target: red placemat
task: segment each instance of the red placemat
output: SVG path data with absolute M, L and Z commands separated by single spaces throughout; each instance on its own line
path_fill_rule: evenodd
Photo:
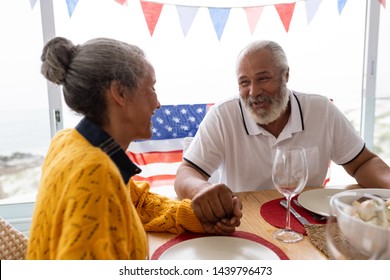
M 281 260 L 289 260 L 288 256 L 278 247 L 270 242 L 264 239 L 257 235 L 247 232 L 241 231 L 237 231 L 230 235 L 234 237 L 247 239 L 261 244 L 267 247 L 276 253 Z M 153 260 L 158 260 L 163 253 L 168 249 L 174 245 L 187 240 L 200 237 L 210 236 L 211 235 L 203 234 L 188 233 L 184 233 L 175 237 L 159 247 L 153 254 L 151 258 Z
M 269 201 L 263 204 L 260 209 L 260 215 L 270 224 L 276 227 L 280 228 L 284 228 L 286 224 L 286 215 L 287 211 L 280 203 L 281 200 L 285 199 L 284 197 L 273 200 Z M 292 199 L 292 204 L 293 208 L 302 216 L 307 219 L 310 223 L 315 224 L 325 224 L 327 221 L 316 221 L 312 216 L 309 211 L 308 211 L 302 207 L 296 206 L 293 202 L 293 200 L 297 200 L 297 196 Z M 307 235 L 306 231 L 303 225 L 291 214 L 290 225 L 292 230 L 299 232 L 305 235 Z

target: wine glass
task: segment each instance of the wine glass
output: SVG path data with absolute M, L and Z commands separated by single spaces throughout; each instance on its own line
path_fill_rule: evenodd
M 277 239 L 287 243 L 291 243 L 299 241 L 303 238 L 303 235 L 292 230 L 290 226 L 290 206 L 292 197 L 300 193 L 306 184 L 308 176 L 308 168 L 305 150 L 301 147 L 295 146 L 282 146 L 277 148 L 272 169 L 272 179 L 275 186 L 279 193 L 283 194 L 286 198 L 287 202 L 286 225 L 284 229 L 279 229 L 273 232 L 273 236 Z
M 329 258 L 334 259 L 354 260 L 385 259 L 390 259 L 390 229 L 386 217 L 384 200 L 374 195 L 353 191 L 346 191 L 333 196 L 330 201 L 330 215 L 327 220 L 325 235 Z

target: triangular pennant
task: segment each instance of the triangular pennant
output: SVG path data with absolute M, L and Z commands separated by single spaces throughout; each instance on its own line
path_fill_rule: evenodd
M 318 10 L 319 7 L 322 2 L 322 0 L 308 0 L 310 1 L 305 1 L 306 10 L 307 18 L 308 23 L 310 23 L 314 17 L 314 16 Z
M 176 8 L 178 13 L 181 26 L 184 36 L 186 36 L 198 11 L 199 9 L 199 7 L 186 6 L 181 6 L 179 4 Z
M 37 1 L 38 0 L 30 0 L 31 8 L 33 9 L 34 8 Z
M 208 9 L 212 21 L 219 40 L 220 40 L 228 18 L 230 13 L 231 8 L 217 8 L 209 7 Z
M 71 17 L 73 13 L 75 8 L 78 3 L 79 0 L 66 0 L 69 16 Z
M 114 0 L 121 5 L 127 5 L 128 4 L 128 0 Z
M 338 8 L 339 16 L 342 12 L 342 11 L 344 8 L 347 1 L 348 0 L 338 0 Z
M 153 36 L 154 30 L 160 16 L 162 10 L 163 4 L 148 2 L 140 1 L 141 4 L 145 18 L 145 19 L 147 23 L 150 34 Z
M 289 30 L 289 28 L 292 17 L 294 12 L 295 6 L 295 1 L 294 3 L 286 4 L 275 4 L 275 7 L 280 17 L 286 31 L 287 33 Z
M 259 6 L 261 7 L 244 7 L 244 9 L 246 13 L 248 22 L 251 32 L 252 35 L 257 25 L 259 19 L 263 11 L 264 6 Z
M 379 0 L 381 4 L 385 9 L 386 7 L 386 0 Z

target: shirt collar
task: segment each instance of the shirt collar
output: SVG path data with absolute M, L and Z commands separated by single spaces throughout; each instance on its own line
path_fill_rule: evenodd
M 133 163 L 115 140 L 106 132 L 100 127 L 87 118 L 85 116 L 78 124 L 75 129 L 94 146 L 100 148 L 104 152 L 111 158 L 118 168 L 121 174 L 126 185 L 131 177 L 141 172 L 141 169 Z
M 290 134 L 302 131 L 304 130 L 304 123 L 301 105 L 297 97 L 292 90 L 288 90 L 291 108 L 291 114 L 288 122 L 282 133 L 284 132 Z M 269 134 L 256 123 L 245 108 L 245 106 L 241 104 L 242 102 L 240 98 L 240 108 L 243 120 L 243 124 L 245 128 L 248 135 Z

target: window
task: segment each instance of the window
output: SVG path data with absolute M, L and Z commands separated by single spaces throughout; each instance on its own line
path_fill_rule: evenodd
M 377 70 L 376 85 L 376 94 L 374 128 L 373 142 L 374 146 L 373 150 L 377 153 L 390 165 L 390 113 L 389 109 L 390 107 L 390 85 L 388 79 L 388 70 L 390 66 L 390 55 L 388 51 L 390 48 L 390 40 L 388 34 L 390 34 L 390 13 L 389 9 L 380 9 L 380 20 L 379 25 L 378 46 Z
M 34 200 L 40 173 L 40 166 L 50 141 L 49 110 L 46 83 L 40 74 L 40 55 L 43 45 L 40 8 L 32 10 L 29 1 L 3 1 L 0 5 L 0 35 L 2 39 L 0 58 L 0 71 L 1 75 L 0 92 L 0 126 L 1 130 L 0 145 L 0 201 L 9 202 L 29 201 Z
M 335 103 L 346 115 L 356 128 L 360 131 L 360 121 L 365 26 L 366 1 L 348 1 L 342 11 L 338 11 L 336 1 L 322 1 L 310 23 L 307 18 L 306 1 L 298 1 L 287 33 L 274 6 L 264 6 L 256 28 L 251 32 L 245 11 L 241 8 L 232 8 L 220 38 L 216 33 L 207 7 L 200 7 L 186 35 L 182 31 L 176 5 L 164 5 L 154 32 L 151 36 L 139 1 L 128 1 L 128 5 L 121 5 L 115 0 L 90 1 L 80 0 L 70 18 L 66 1 L 53 1 L 56 36 L 68 37 L 76 43 L 82 43 L 89 39 L 101 36 L 110 37 L 136 44 L 143 48 L 156 69 L 157 81 L 156 87 L 161 104 L 184 103 L 213 103 L 237 93 L 235 74 L 235 62 L 238 51 L 251 40 L 267 38 L 280 42 L 287 52 L 290 65 L 290 78 L 289 87 L 298 91 L 321 94 L 333 99 Z M 0 18 L 2 43 L 0 55 L 0 68 L 2 80 L 0 87 L 0 123 L 1 127 L 0 148 L 0 203 L 34 201 L 39 180 L 40 166 L 49 144 L 51 133 L 47 83 L 40 73 L 40 58 L 43 42 L 40 1 L 32 9 L 30 1 L 3 1 L 0 5 Z M 390 62 L 388 51 L 390 43 L 385 34 L 389 33 L 389 11 L 382 7 L 380 28 L 375 133 L 375 150 L 389 159 L 390 144 L 388 135 L 390 119 L 387 109 L 390 102 L 390 89 L 386 82 L 386 68 Z M 63 127 L 73 127 L 81 118 L 71 112 L 63 101 Z M 349 180 L 343 170 L 341 175 L 332 171 L 330 184 L 342 184 Z M 45 5 L 52 1 L 41 1 Z

